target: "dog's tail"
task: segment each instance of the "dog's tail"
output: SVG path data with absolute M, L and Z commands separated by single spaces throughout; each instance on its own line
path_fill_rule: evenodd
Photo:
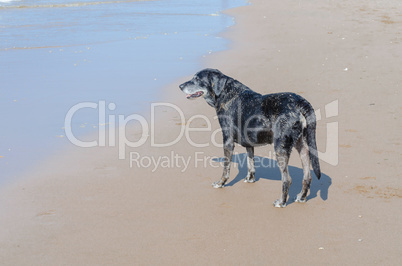
M 309 155 L 310 159 L 314 172 L 318 179 L 320 179 L 321 175 L 320 167 L 317 148 L 316 141 L 316 118 L 314 110 L 310 104 L 309 104 L 305 106 L 303 114 L 305 116 L 306 120 L 306 138 L 309 149 Z

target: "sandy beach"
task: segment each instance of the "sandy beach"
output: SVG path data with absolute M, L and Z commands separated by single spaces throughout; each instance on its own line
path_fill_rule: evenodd
M 224 11 L 235 17 L 236 25 L 221 34 L 232 42 L 229 50 L 212 54 L 203 59 L 204 67 L 216 68 L 261 93 L 289 91 L 297 93 L 309 100 L 318 113 L 317 143 L 321 158 L 322 179 L 318 180 L 314 175 L 307 203 L 295 203 L 293 199 L 301 188 L 302 170 L 297 152 L 292 153 L 289 170 L 293 179 L 288 207 L 275 209 L 271 203 L 281 195 L 280 173 L 275 164 L 272 146 L 257 147 L 256 184 L 242 183 L 246 173 L 244 147 L 236 146 L 229 183 L 224 189 L 213 189 L 211 183 L 218 180 L 223 172 L 218 160 L 223 156 L 220 132 L 214 109 L 208 106 L 203 99 L 188 101 L 177 86 L 192 77 L 183 77 L 164 89 L 163 104 L 154 107 L 155 123 L 151 123 L 151 105 L 144 117 L 153 127 L 147 132 L 134 124 L 124 131 L 131 141 L 146 138 L 144 144 L 138 147 L 109 147 L 81 148 L 72 145 L 34 168 L 18 181 L 0 188 L 0 264 L 7 265 L 296 265 L 402 265 L 402 221 L 401 112 L 401 71 L 402 47 L 401 40 L 402 6 L 399 1 L 274 1 L 250 0 L 251 5 Z M 205 131 L 187 131 L 179 138 L 183 128 L 201 128 Z M 159 147 L 170 142 L 176 142 L 165 147 Z

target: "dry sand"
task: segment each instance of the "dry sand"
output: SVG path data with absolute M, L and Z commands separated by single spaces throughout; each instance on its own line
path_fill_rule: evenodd
M 276 1 L 251 0 L 252 5 L 228 11 L 236 17 L 237 25 L 222 35 L 234 41 L 230 50 L 213 55 L 204 62 L 205 66 L 217 68 L 262 93 L 293 91 L 307 98 L 321 113 L 317 134 L 319 151 L 325 152 L 332 144 L 327 142 L 327 125 L 338 125 L 339 160 L 336 166 L 321 159 L 322 180 L 313 177 L 312 189 L 307 204 L 294 203 L 292 198 L 285 209 L 273 208 L 272 203 L 280 194 L 281 184 L 277 167 L 258 167 L 256 184 L 239 182 L 246 172 L 244 167 L 233 164 L 230 185 L 223 189 L 213 189 L 210 184 L 220 178 L 222 167 L 195 165 L 195 156 L 222 157 L 222 149 L 213 145 L 196 149 L 184 138 L 172 147 L 152 148 L 149 141 L 141 147 L 126 149 L 144 156 L 171 156 L 171 152 L 192 160 L 190 166 L 182 173 L 183 167 L 149 168 L 130 167 L 129 160 L 118 160 L 117 148 L 71 148 L 38 167 L 19 181 L 2 189 L 0 196 L 0 260 L 2 265 L 107 265 L 116 264 L 139 265 L 209 265 L 252 265 L 402 265 L 401 200 L 402 195 L 401 166 L 401 71 L 402 49 L 401 38 L 402 8 L 399 1 Z M 166 89 L 166 101 L 180 106 L 188 119 L 197 114 L 204 114 L 212 120 L 211 131 L 190 133 L 190 138 L 199 143 L 211 143 L 211 133 L 219 127 L 213 110 L 202 99 L 188 102 L 176 86 L 184 79 Z M 175 139 L 181 126 L 178 113 L 168 108 L 159 108 L 155 138 L 159 142 Z M 290 171 L 294 181 L 290 193 L 291 198 L 299 192 L 302 174 L 296 151 L 292 156 Z M 263 162 L 270 163 L 271 146 L 257 148 L 256 155 L 264 157 Z M 337 99 L 339 105 L 338 114 L 325 112 L 325 106 Z M 206 127 L 206 121 L 197 118 L 190 127 Z M 243 158 L 244 149 L 236 146 L 237 159 Z M 131 129 L 127 135 L 137 138 L 140 131 Z

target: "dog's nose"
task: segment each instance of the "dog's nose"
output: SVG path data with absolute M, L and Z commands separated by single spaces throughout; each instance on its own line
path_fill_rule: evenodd
M 185 86 L 184 82 L 183 84 L 179 85 L 179 87 L 182 91 L 183 90 Z

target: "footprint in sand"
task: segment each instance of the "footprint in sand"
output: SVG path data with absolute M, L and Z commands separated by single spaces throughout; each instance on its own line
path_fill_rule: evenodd
M 56 211 L 54 210 L 49 210 L 47 211 L 39 212 L 36 216 L 36 217 L 47 216 L 51 216 L 55 215 Z
M 339 144 L 339 147 L 342 148 L 351 148 L 352 146 L 351 145 L 343 144 Z

